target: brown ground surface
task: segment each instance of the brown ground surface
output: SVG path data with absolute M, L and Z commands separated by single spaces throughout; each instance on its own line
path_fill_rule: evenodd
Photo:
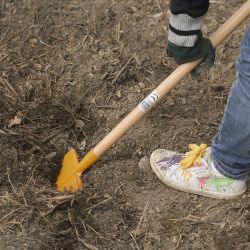
M 81 157 L 109 131 L 159 83 L 177 67 L 172 60 L 165 57 L 166 32 L 168 21 L 168 2 L 162 0 L 94 1 L 68 0 L 62 1 L 0 0 L 0 183 L 1 187 L 0 206 L 0 249 L 216 249 L 250 249 L 250 191 L 233 201 L 220 201 L 179 192 L 163 185 L 148 168 L 142 169 L 137 166 L 141 158 L 148 156 L 155 149 L 164 147 L 172 150 L 185 151 L 189 143 L 210 143 L 218 128 L 231 84 L 235 78 L 234 62 L 239 51 L 239 44 L 246 25 L 241 26 L 218 48 L 216 65 L 210 72 L 204 71 L 199 81 L 188 77 L 165 98 L 158 107 L 153 110 L 100 160 L 97 164 L 84 174 L 85 189 L 73 194 L 56 192 L 54 182 L 64 154 L 72 146 L 77 149 Z M 243 1 L 222 1 L 212 1 L 204 26 L 204 33 L 210 35 L 241 5 Z

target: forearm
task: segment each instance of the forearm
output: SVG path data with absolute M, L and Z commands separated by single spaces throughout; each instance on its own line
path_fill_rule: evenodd
M 209 7 L 209 0 L 171 0 L 170 5 L 170 20 L 169 27 L 168 40 L 172 43 L 178 46 L 187 47 L 193 47 L 197 39 L 199 34 L 201 34 L 201 29 L 203 18 L 207 11 Z

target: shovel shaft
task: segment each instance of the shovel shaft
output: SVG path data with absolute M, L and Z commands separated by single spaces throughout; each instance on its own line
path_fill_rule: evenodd
M 153 107 L 178 83 L 198 65 L 202 60 L 198 58 L 198 60 L 188 63 L 181 65 L 170 75 L 152 92 L 130 113 L 108 134 L 93 148 L 93 152 L 98 158 L 102 155 L 115 143 L 132 127 Z M 246 18 L 250 16 L 250 0 L 249 0 L 232 16 L 210 37 L 210 39 L 214 47 L 216 47 L 234 31 Z

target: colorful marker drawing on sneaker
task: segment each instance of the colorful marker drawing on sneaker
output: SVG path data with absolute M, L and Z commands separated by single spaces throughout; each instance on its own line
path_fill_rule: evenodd
M 178 165 L 181 160 L 183 157 L 183 155 L 181 154 L 175 154 L 174 156 L 170 156 L 170 157 L 164 154 L 164 151 L 162 155 L 159 155 L 160 160 L 156 162 L 160 167 L 161 165 L 162 170 L 167 170 L 168 167 L 172 165 Z
M 169 156 L 170 155 L 166 155 L 164 151 L 161 151 L 159 156 L 158 156 L 160 160 L 159 160 L 155 163 L 160 167 L 162 171 L 168 171 L 171 176 L 176 174 L 176 171 L 183 176 L 188 179 L 192 177 L 192 174 L 188 169 L 184 170 L 180 168 L 179 164 L 181 160 L 185 157 L 185 155 L 180 153 Z M 193 164 L 196 169 L 195 173 L 198 175 L 204 175 L 204 166 L 205 168 L 207 164 L 206 163 L 204 160 L 202 160 L 201 165 L 197 163 Z M 172 167 L 175 166 L 175 168 Z M 171 169 L 170 167 L 171 165 Z
M 208 176 L 206 177 L 197 177 L 198 180 L 200 184 L 201 189 L 204 187 L 207 182 L 209 178 Z
M 211 185 L 215 187 L 216 191 L 218 192 L 227 191 L 224 189 L 223 191 L 223 188 L 228 187 L 235 182 L 235 180 L 230 178 L 224 177 L 211 176 L 207 181 L 206 185 Z
M 166 182 L 175 183 L 183 187 L 195 189 L 200 190 L 204 190 L 204 192 L 230 193 L 236 193 L 239 186 L 244 188 L 244 183 L 240 183 L 236 180 L 225 177 L 216 176 L 213 172 L 211 168 L 211 150 L 207 149 L 203 156 L 200 164 L 196 162 L 191 168 L 182 169 L 180 165 L 180 161 L 185 158 L 185 154 L 178 153 L 162 149 L 158 149 L 160 150 L 155 151 L 153 157 L 158 172 Z
M 199 161 L 194 163 L 193 166 L 183 169 L 180 165 L 181 160 L 186 157 L 186 154 L 177 153 L 175 152 L 163 149 L 158 149 L 151 155 L 150 162 L 153 170 L 156 174 L 163 182 L 169 186 L 179 190 L 203 195 L 215 198 L 233 198 L 238 196 L 243 193 L 246 189 L 246 181 L 242 180 L 237 180 L 229 178 L 224 176 L 220 176 L 214 171 L 212 167 L 212 163 L 211 148 L 207 148 L 204 153 L 200 162 Z

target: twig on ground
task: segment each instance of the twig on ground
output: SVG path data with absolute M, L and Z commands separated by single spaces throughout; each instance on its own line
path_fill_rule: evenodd
M 8 180 L 12 188 L 14 194 L 18 196 L 18 194 L 13 184 L 12 183 L 12 182 L 9 175 L 9 169 L 7 169 L 7 172 Z
M 41 201 L 51 201 L 51 200 L 55 201 L 59 200 L 59 201 L 63 200 L 67 200 L 72 198 L 74 195 L 61 195 L 63 196 L 48 197 L 39 198 L 36 200 Z
M 191 222 L 187 225 L 193 225 L 199 223 L 201 223 L 207 220 L 208 218 L 207 216 L 202 218 L 192 215 L 189 215 L 183 218 L 175 219 L 169 219 L 169 221 L 174 221 L 178 222 L 183 221 L 189 221 Z
M 112 197 L 107 199 L 106 199 L 100 202 L 99 203 L 87 208 L 81 211 L 84 211 L 82 212 L 89 210 L 98 206 L 105 203 L 110 200 L 112 199 Z
M 162 9 L 160 5 L 158 0 L 156 0 L 157 5 L 160 11 L 162 12 Z
M 86 39 L 87 39 L 88 35 L 85 35 L 85 36 L 78 46 L 71 52 L 72 55 L 81 49 L 85 43 Z
M 2 16 L 4 13 L 5 5 L 5 1 L 3 0 L 2 2 L 1 11 Z
M 102 106 L 96 105 L 97 108 L 103 108 L 112 109 L 116 109 L 118 108 L 110 105 L 106 105 Z
M 24 202 L 27 207 L 28 205 L 28 204 L 23 192 L 22 188 L 21 191 L 20 191 L 22 195 L 23 199 Z
M 137 243 L 135 238 L 136 238 L 136 236 L 134 237 L 132 233 L 130 233 L 130 235 L 136 246 L 137 250 L 141 250 L 140 249 Z
M 0 41 L 0 43 L 2 43 L 4 39 L 10 28 L 10 22 L 7 28 Z
M 210 3 L 215 4 L 223 4 L 225 3 L 221 1 L 211 0 L 210 1 Z
M 84 230 L 87 231 L 84 221 L 79 217 L 78 218 L 82 223 Z
M 95 10 L 95 1 L 92 0 L 91 2 L 92 4 L 92 15 L 93 23 L 94 29 L 93 27 L 94 30 L 95 35 L 97 32 L 96 25 Z
M 65 131 L 72 127 L 74 123 L 74 121 L 71 123 L 67 126 L 66 126 L 60 130 L 58 130 L 42 140 L 42 143 L 44 143 L 52 139 L 52 138 Z
M 9 55 L 9 54 L 4 55 L 6 56 L 2 56 L 4 57 L 0 59 L 0 62 L 4 61 Z
M 235 218 L 237 220 L 242 214 L 247 206 L 245 203 L 239 210 Z
M 175 247 L 174 250 L 177 250 L 179 247 L 180 242 L 182 238 L 182 234 L 180 232 L 179 234 L 179 238 Z
M 112 86 L 117 80 L 120 76 L 131 61 L 134 57 L 134 53 L 129 59 L 127 62 L 122 68 L 116 76 L 111 83 Z M 114 86 L 113 85 L 113 89 L 112 89 L 110 94 L 106 102 L 106 106 L 108 104 L 111 98 L 116 87 Z
M 16 91 L 7 80 L 1 77 L 0 76 L 0 81 L 2 84 L 7 90 L 13 94 L 14 94 L 15 97 L 19 96 L 17 92 Z
M 131 61 L 134 57 L 134 53 L 129 59 L 127 62 L 116 76 L 111 83 L 112 86 L 117 80 L 120 76 Z
M 100 239 L 103 239 L 109 241 L 113 241 L 110 239 L 106 238 L 102 236 L 100 236 L 102 235 L 98 232 L 92 227 L 88 224 L 86 224 L 94 233 L 98 235 Z M 84 222 L 79 218 L 83 224 L 84 226 Z
M 7 218 L 9 216 L 13 214 L 17 211 L 21 209 L 19 208 L 12 210 L 11 212 L 3 216 L 0 220 L 0 222 Z
M 86 247 L 91 250 L 98 250 L 98 248 L 90 244 L 85 242 L 84 240 L 80 238 L 79 233 L 77 229 L 74 221 L 72 221 L 75 231 L 78 241 L 80 242 Z
M 140 228 L 142 222 L 147 209 L 149 203 L 150 197 L 147 201 L 146 205 L 145 206 L 142 214 L 138 225 L 136 229 L 134 234 L 135 236 L 136 237 Z

